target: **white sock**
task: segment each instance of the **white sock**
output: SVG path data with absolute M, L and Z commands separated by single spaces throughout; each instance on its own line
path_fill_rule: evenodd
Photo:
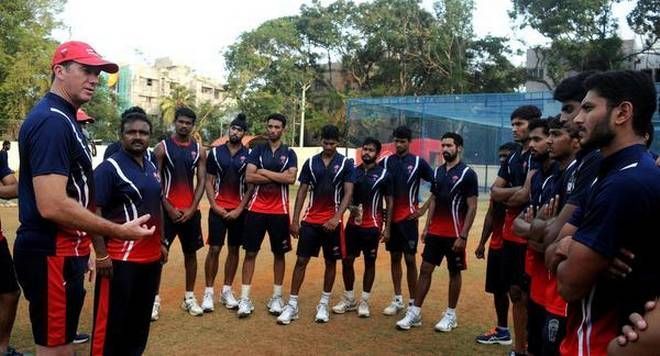
M 329 304 L 330 300 L 331 294 L 330 292 L 322 292 L 322 294 L 320 300 L 320 304 Z
M 419 314 L 421 313 L 421 307 L 415 306 L 413 305 L 409 307 L 409 310 L 414 313 L 418 315 Z
M 395 295 L 395 301 L 399 303 L 403 303 L 403 299 L 402 295 Z
M 161 299 L 159 295 L 158 294 L 155 296 L 154 303 L 160 303 L 161 301 Z
M 244 299 L 249 299 L 251 285 L 242 285 L 241 288 L 241 298 Z
M 448 315 L 456 315 L 456 309 L 454 308 L 450 308 L 448 307 L 445 312 Z
M 349 300 L 353 300 L 355 299 L 354 292 L 353 290 L 348 291 L 348 290 L 344 292 L 345 297 Z
M 413 306 L 414 304 L 414 298 L 413 298 L 409 300 L 409 306 Z
M 232 288 L 231 285 L 223 285 L 222 291 L 223 295 L 224 293 L 231 292 Z
M 282 295 L 282 285 L 274 285 L 273 288 L 273 296 L 277 296 L 281 297 Z
M 290 295 L 289 297 L 288 304 L 295 308 L 297 308 L 298 304 L 298 295 Z
M 210 294 L 214 294 L 214 288 L 212 287 L 206 287 L 205 290 L 205 294 L 210 293 Z
M 369 292 L 365 292 L 363 291 L 361 296 L 362 300 L 367 301 L 368 301 L 369 297 L 370 297 L 370 293 Z
M 193 291 L 186 291 L 185 294 L 185 298 L 187 299 L 196 297 L 195 296 Z

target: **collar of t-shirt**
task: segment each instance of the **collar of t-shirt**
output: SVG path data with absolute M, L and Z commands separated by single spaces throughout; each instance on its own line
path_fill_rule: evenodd
M 629 165 L 634 164 L 639 160 L 640 155 L 646 152 L 646 146 L 639 144 L 635 144 L 622 149 L 603 159 L 599 169 L 599 176 L 603 176 L 612 170 L 619 170 Z
M 48 92 L 45 97 L 50 101 L 57 107 L 66 110 L 65 115 L 66 113 L 70 121 L 76 122 L 74 118 L 76 114 L 77 109 L 70 103 L 63 98 L 56 94 L 52 92 Z

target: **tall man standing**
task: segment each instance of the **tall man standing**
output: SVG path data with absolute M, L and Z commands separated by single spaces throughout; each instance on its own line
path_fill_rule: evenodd
M 414 326 L 421 326 L 421 307 L 430 288 L 432 273 L 445 257 L 449 273 L 448 306 L 441 319 L 435 326 L 435 331 L 449 332 L 458 326 L 456 310 L 462 283 L 461 271 L 467 269 L 465 249 L 468 236 L 476 215 L 478 191 L 478 181 L 476 173 L 460 160 L 460 154 L 463 149 L 463 138 L 455 133 L 445 133 L 442 137 L 442 152 L 445 164 L 435 169 L 431 192 L 429 212 L 424 230 L 425 242 L 420 275 L 417 284 L 414 305 L 409 307 L 404 318 L 396 323 L 397 327 L 403 330 L 407 330 Z
M 237 315 L 240 319 L 249 316 L 254 308 L 250 295 L 251 283 L 254 273 L 256 258 L 266 233 L 269 235 L 271 250 L 274 256 L 274 278 L 273 295 L 268 302 L 268 307 L 271 314 L 279 315 L 284 307 L 284 303 L 282 299 L 282 286 L 285 270 L 285 254 L 291 250 L 291 239 L 289 233 L 289 185 L 295 183 L 297 168 L 297 157 L 294 151 L 282 142 L 282 136 L 286 127 L 287 118 L 277 112 L 266 117 L 267 126 L 268 142 L 253 149 L 248 157 L 248 164 L 246 170 L 246 183 L 255 185 L 254 192 L 248 204 L 248 210 L 245 217 L 245 227 L 243 241 L 243 247 L 246 252 L 243 264 L 241 295 L 239 302 Z
M 382 311 L 386 315 L 394 315 L 404 308 L 403 299 L 401 289 L 402 271 L 401 260 L 405 258 L 408 288 L 410 296 L 409 306 L 414 304 L 416 284 L 418 276 L 416 262 L 416 256 L 418 241 L 418 218 L 425 213 L 426 204 L 422 208 L 418 208 L 420 179 L 423 179 L 428 182 L 433 182 L 433 171 L 429 165 L 424 159 L 409 152 L 410 143 L 412 139 L 412 132 L 409 127 L 401 126 L 394 130 L 393 135 L 397 154 L 386 157 L 380 164 L 392 174 L 394 203 L 390 238 L 386 244 L 386 249 L 390 252 L 391 262 L 391 272 L 394 291 L 393 301 Z
M 238 303 L 232 292 L 232 284 L 237 270 L 239 259 L 239 250 L 242 242 L 244 226 L 244 209 L 252 194 L 252 189 L 246 192 L 245 173 L 249 151 L 242 143 L 242 139 L 247 130 L 246 116 L 240 113 L 230 124 L 228 135 L 228 142 L 212 149 L 207 159 L 207 171 L 206 190 L 210 207 L 208 220 L 209 232 L 208 240 L 209 248 L 205 264 L 206 287 L 202 307 L 205 312 L 214 311 L 213 299 L 214 293 L 213 286 L 218 269 L 219 255 L 227 234 L 228 252 L 224 270 L 224 283 L 221 294 L 220 302 L 230 309 L 238 308 Z
M 91 155 L 81 130 L 76 121 L 77 108 L 91 99 L 98 84 L 100 71 L 115 73 L 118 69 L 117 65 L 104 60 L 87 43 L 72 41 L 61 44 L 56 50 L 52 62 L 52 84 L 50 90 L 27 116 L 19 132 L 20 177 L 19 182 L 19 226 L 14 247 L 14 257 L 17 276 L 29 305 L 32 331 L 38 354 L 73 355 L 72 340 L 76 333 L 80 313 L 85 296 L 84 279 L 90 252 L 89 233 L 118 237 L 128 240 L 153 235 L 155 227 L 148 228 L 142 227 L 151 217 L 147 214 L 123 224 L 117 224 L 99 217 L 92 212 L 94 194 Z
M 320 302 L 317 306 L 316 322 L 329 322 L 329 304 L 336 273 L 336 263 L 345 253 L 345 243 L 341 241 L 342 217 L 352 198 L 354 178 L 354 166 L 353 161 L 335 151 L 339 140 L 339 129 L 333 125 L 326 125 L 321 130 L 321 142 L 323 151 L 305 161 L 299 179 L 301 184 L 297 194 L 290 230 L 294 238 L 299 238 L 297 249 L 297 259 L 292 278 L 291 292 L 288 303 L 278 318 L 277 323 L 285 325 L 298 318 L 298 294 L 304 280 L 306 268 L 311 257 L 317 257 L 322 247 L 325 266 L 323 289 Z M 306 196 L 309 191 L 310 200 L 301 225 L 300 216 Z
M 199 203 L 205 191 L 206 169 L 206 151 L 192 136 L 192 132 L 196 119 L 196 115 L 191 109 L 184 107 L 176 108 L 174 125 L 175 133 L 162 141 L 155 147 L 154 152 L 161 174 L 163 187 L 164 227 L 164 238 L 167 242 L 168 248 L 178 235 L 184 256 L 185 272 L 185 294 L 182 302 L 181 308 L 193 316 L 201 316 L 203 311 L 194 295 L 194 289 L 197 271 L 197 260 L 196 251 L 203 246 L 201 227 L 201 214 L 198 209 Z M 152 314 L 152 320 L 158 320 L 160 309 L 160 297 L 156 294 Z

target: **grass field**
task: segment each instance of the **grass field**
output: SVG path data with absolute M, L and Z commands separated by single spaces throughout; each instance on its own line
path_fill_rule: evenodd
M 146 355 L 198 355 L 223 353 L 234 354 L 249 352 L 253 354 L 406 354 L 471 355 L 504 354 L 509 347 L 477 345 L 473 338 L 493 325 L 495 320 L 491 297 L 484 292 L 485 261 L 475 259 L 474 254 L 488 202 L 481 198 L 477 215 L 468 244 L 468 269 L 463 276 L 463 288 L 457 311 L 459 327 L 449 334 L 434 332 L 433 327 L 446 307 L 448 276 L 444 265 L 435 271 L 432 286 L 423 308 L 423 326 L 406 332 L 396 330 L 394 326 L 399 317 L 387 317 L 380 313 L 389 302 L 393 293 L 389 269 L 389 257 L 382 244 L 379 251 L 375 284 L 370 301 L 372 317 L 360 320 L 355 313 L 332 315 L 329 324 L 317 324 L 313 321 L 322 286 L 323 263 L 320 259 L 311 260 L 300 295 L 301 318 L 287 326 L 277 325 L 274 317 L 267 313 L 265 303 L 272 292 L 272 258 L 268 242 L 264 242 L 259 256 L 252 288 L 252 295 L 256 308 L 251 318 L 239 320 L 234 313 L 216 304 L 216 312 L 193 318 L 179 308 L 184 290 L 183 259 L 178 242 L 172 246 L 169 263 L 165 266 L 161 291 L 162 301 L 162 313 L 159 321 L 152 323 Z M 26 301 L 22 298 L 10 343 L 20 351 L 33 353 L 34 347 L 31 335 Z M 3 228 L 11 245 L 14 241 L 17 224 L 17 208 L 0 207 Z M 80 331 L 91 332 L 93 293 L 93 284 L 88 284 L 88 292 L 80 323 Z M 205 247 L 198 254 L 198 273 L 196 292 L 200 304 L 204 286 L 203 268 L 206 251 Z M 293 252 L 288 254 L 284 290 L 287 297 L 295 255 L 295 239 Z M 339 265 L 331 304 L 338 302 L 343 289 Z M 362 259 L 356 260 L 356 296 L 361 293 Z M 203 228 L 206 236 L 206 216 L 208 208 L 204 201 L 201 208 L 203 216 Z M 224 274 L 221 267 L 215 286 L 217 295 Z M 88 343 L 76 347 L 79 354 L 88 354 Z M 240 291 L 240 264 L 238 276 L 234 283 L 234 292 Z M 223 249 L 220 262 L 223 267 L 226 254 Z M 404 296 L 407 301 L 407 291 L 404 272 Z

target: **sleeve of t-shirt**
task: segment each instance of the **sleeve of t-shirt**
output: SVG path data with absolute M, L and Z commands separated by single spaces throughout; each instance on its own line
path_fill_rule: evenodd
M 261 153 L 261 149 L 258 146 L 253 149 L 250 152 L 247 158 L 247 162 L 248 164 L 252 164 L 259 168 L 260 166 L 259 161 L 259 157 Z
M 579 227 L 581 224 L 582 220 L 584 216 L 584 212 L 581 207 L 578 206 L 573 213 L 567 222 L 568 223 L 574 226 Z
M 301 184 L 310 184 L 312 181 L 312 174 L 310 169 L 309 164 L 311 157 L 304 162 L 304 163 L 301 170 L 299 175 L 298 180 Z
M 430 191 L 431 193 L 437 196 L 438 186 L 437 178 L 437 174 L 438 168 L 436 168 L 433 173 L 433 178 L 431 182 L 431 186 Z
M 391 196 L 393 191 L 393 182 L 391 174 L 388 171 L 383 179 L 384 179 L 384 181 L 382 187 L 382 192 L 383 196 Z
M 466 174 L 465 179 L 464 192 L 466 197 L 471 197 L 478 196 L 478 177 L 475 171 L 471 169 L 470 168 Z
M 596 153 L 587 157 L 587 159 L 582 164 L 577 173 L 576 171 L 577 176 L 575 181 L 575 185 L 571 193 L 568 198 L 567 203 L 577 206 L 581 206 L 584 203 L 592 185 L 597 175 L 599 166 L 600 158 Z
M 344 182 L 353 183 L 355 183 L 356 179 L 356 171 L 354 161 L 351 159 L 347 159 L 346 163 L 346 167 L 347 167 L 344 173 Z
M 421 178 L 427 182 L 428 182 L 432 183 L 434 179 L 434 171 L 431 167 L 426 160 L 420 158 L 420 174 Z
M 107 206 L 110 202 L 113 194 L 114 176 L 115 172 L 109 161 L 103 161 L 94 171 L 94 186 L 95 202 L 96 206 L 101 207 Z
M 206 168 L 207 174 L 213 175 L 217 175 L 218 171 L 216 162 L 215 149 L 211 149 L 207 157 L 206 164 Z
M 502 178 L 508 182 L 510 181 L 510 177 L 508 167 L 508 162 L 511 157 L 511 154 L 502 162 L 498 171 L 498 177 Z
M 42 175 L 55 174 L 68 176 L 70 171 L 70 154 L 73 143 L 71 123 L 63 117 L 52 116 L 47 118 L 37 127 L 35 127 L 27 138 L 26 147 L 33 177 Z
M 0 179 L 2 179 L 7 176 L 13 173 L 13 171 L 9 168 L 8 163 L 8 155 L 6 151 L 0 151 Z
M 600 190 L 594 198 L 594 202 L 585 213 L 581 223 L 573 238 L 598 253 L 608 258 L 612 258 L 618 253 L 621 239 L 628 238 L 628 233 L 626 229 L 627 223 L 631 218 L 640 214 L 638 210 L 640 204 L 636 201 L 641 193 L 636 185 L 624 182 L 617 184 L 613 181 L 606 190 Z
M 289 159 L 285 168 L 285 170 L 287 170 L 291 168 L 297 168 L 297 156 L 294 150 L 293 149 L 289 149 L 288 153 L 289 157 Z

